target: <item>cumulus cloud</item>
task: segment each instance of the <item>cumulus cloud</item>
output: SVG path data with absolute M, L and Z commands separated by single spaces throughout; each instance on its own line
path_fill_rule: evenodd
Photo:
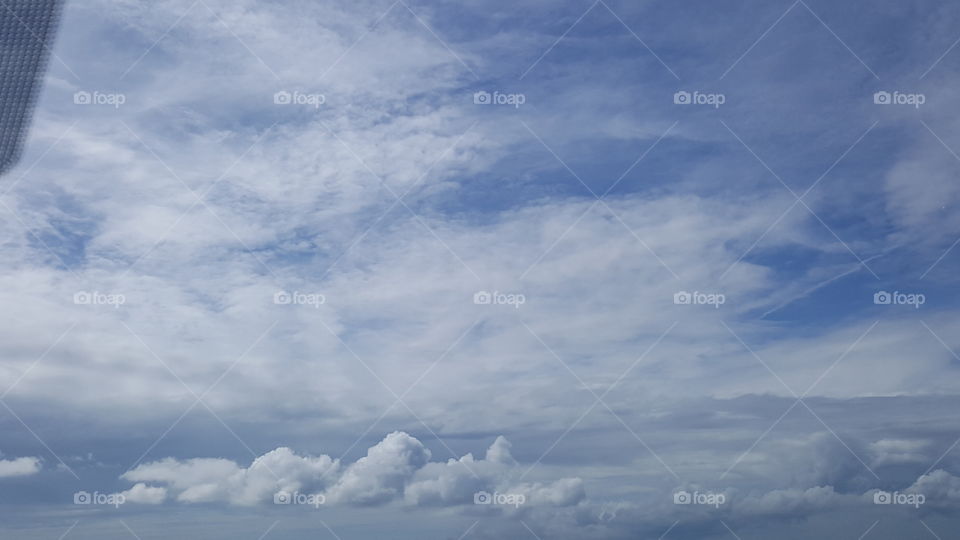
M 162 487 L 150 487 L 143 483 L 137 483 L 132 488 L 121 493 L 125 502 L 143 504 L 160 504 L 165 501 L 167 494 L 167 489 Z
M 405 490 L 405 499 L 413 505 L 442 506 L 471 503 L 478 492 L 498 493 L 523 496 L 524 504 L 559 506 L 574 505 L 584 499 L 585 495 L 581 478 L 564 478 L 549 484 L 512 484 L 511 478 L 517 463 L 510 451 L 511 443 L 500 435 L 487 451 L 484 459 L 475 459 L 470 453 L 456 460 L 452 459 L 445 463 L 431 463 L 419 470 Z
M 960 500 L 960 478 L 942 469 L 937 469 L 921 476 L 910 486 L 903 491 L 910 493 L 923 494 L 926 499 L 926 504 L 937 507 L 948 507 L 955 508 Z
M 312 457 L 300 457 L 288 448 L 280 447 L 259 457 L 247 468 L 243 468 L 236 463 L 227 459 L 198 458 L 181 461 L 170 458 L 141 465 L 121 476 L 125 480 L 141 482 L 161 483 L 173 493 L 176 501 L 189 503 L 225 501 L 240 505 L 251 505 L 270 500 L 277 491 L 293 491 L 325 487 L 338 464 L 328 456 Z
M 41 462 L 39 458 L 33 457 L 20 457 L 20 458 L 0 460 L 0 478 L 26 476 L 32 475 L 38 473 L 41 469 Z
M 366 505 L 373 505 L 387 502 L 403 492 L 404 486 L 413 473 L 427 464 L 430 458 L 430 451 L 417 439 L 403 432 L 395 432 L 390 434 L 382 441 L 368 450 L 367 455 L 348 467 L 329 493 L 331 500 Z
M 259 457 L 246 469 L 227 459 L 203 458 L 180 460 L 169 458 L 140 465 L 120 477 L 138 483 L 123 493 L 129 502 L 155 504 L 165 501 L 169 492 L 175 501 L 184 503 L 223 502 L 238 505 L 253 505 L 272 501 L 272 497 L 279 492 L 322 493 L 327 503 L 363 506 L 383 505 L 395 501 L 411 506 L 451 506 L 472 504 L 476 493 L 484 491 L 523 496 L 523 505 L 546 506 L 569 506 L 577 504 L 586 498 L 582 480 L 578 478 L 563 478 L 551 483 L 511 483 L 510 478 L 517 463 L 510 452 L 510 442 L 499 436 L 488 449 L 484 459 L 476 459 L 470 454 L 445 462 L 430 462 L 431 452 L 419 440 L 404 432 L 393 432 L 368 450 L 367 455 L 346 466 L 326 455 L 315 457 L 299 456 L 288 448 L 279 448 Z
M 929 458 L 924 451 L 929 444 L 929 441 L 917 440 L 895 439 L 882 439 L 871 444 L 870 449 L 873 456 L 873 463 L 877 466 L 928 462 Z
M 508 489 L 513 493 L 524 494 L 526 502 L 539 506 L 573 506 L 585 499 L 586 495 L 583 482 L 580 478 L 563 478 L 548 484 L 521 484 Z
M 790 489 L 774 490 L 754 496 L 749 496 L 737 501 L 736 510 L 741 514 L 772 515 L 806 515 L 815 511 L 821 510 L 831 505 L 835 505 L 844 497 L 834 491 L 833 486 L 817 486 L 806 489 Z

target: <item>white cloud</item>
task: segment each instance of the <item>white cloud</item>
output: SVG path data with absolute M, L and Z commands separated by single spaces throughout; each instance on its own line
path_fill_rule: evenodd
M 325 455 L 314 457 L 298 456 L 287 448 L 279 448 L 256 459 L 247 469 L 229 460 L 199 458 L 182 461 L 170 458 L 140 465 L 122 475 L 123 479 L 140 483 L 124 493 L 131 501 L 155 504 L 165 500 L 169 491 L 176 501 L 184 503 L 219 502 L 241 505 L 269 503 L 277 492 L 323 493 L 327 503 L 368 506 L 400 501 L 412 506 L 452 506 L 473 504 L 475 492 L 485 491 L 524 495 L 528 506 L 568 506 L 577 504 L 586 497 L 580 478 L 564 478 L 548 484 L 538 483 L 513 484 L 510 480 L 516 463 L 509 451 L 510 442 L 499 436 L 487 451 L 486 459 L 476 460 L 470 454 L 445 462 L 430 462 L 431 453 L 419 440 L 403 432 L 393 432 L 369 449 L 366 455 L 346 467 Z
M 937 469 L 921 476 L 909 487 L 905 491 L 909 493 L 923 494 L 926 499 L 925 504 L 938 507 L 949 508 L 955 508 L 960 500 L 960 478 L 942 469 Z
M 20 457 L 13 459 L 4 459 L 0 460 L 0 478 L 26 476 L 32 475 L 38 473 L 41 469 L 41 462 L 39 458 L 33 457 Z
M 580 478 L 564 478 L 548 484 L 520 484 L 516 486 L 506 488 L 511 493 L 519 493 L 524 495 L 528 503 L 539 506 L 570 506 L 578 504 L 586 498 L 583 482 Z
M 922 464 L 928 462 L 929 458 L 927 454 L 924 450 L 929 446 L 929 441 L 921 440 L 897 439 L 883 439 L 870 444 L 870 449 L 873 455 L 873 463 L 877 466 L 916 463 Z
M 414 472 L 426 465 L 430 458 L 430 451 L 423 446 L 421 442 L 405 433 L 395 432 L 390 434 L 382 441 L 369 449 L 367 455 L 346 468 L 338 481 L 329 491 L 331 501 L 368 505 L 384 503 L 401 494 L 406 483 Z
M 484 459 L 476 460 L 469 454 L 456 460 L 451 459 L 444 463 L 430 463 L 418 471 L 405 490 L 405 499 L 409 504 L 425 506 L 442 506 L 473 503 L 474 495 L 479 492 L 500 493 L 511 495 L 522 495 L 525 499 L 524 505 L 568 506 L 576 504 L 586 497 L 580 478 L 564 478 L 548 484 L 532 483 L 516 483 L 512 480 L 517 476 L 517 463 L 510 452 L 511 443 L 500 435 L 489 448 Z
M 288 448 L 279 448 L 259 457 L 246 469 L 231 461 L 223 459 L 199 458 L 180 461 L 170 458 L 155 462 L 143 464 L 123 474 L 122 479 L 165 484 L 174 495 L 177 501 L 189 503 L 225 501 L 241 505 L 252 505 L 270 500 L 277 491 L 296 491 L 306 487 L 323 487 L 338 465 L 327 456 L 313 458 L 297 456 Z
M 121 492 L 125 503 L 148 504 L 161 504 L 165 501 L 167 494 L 167 489 L 163 487 L 150 487 L 142 483 L 137 483 L 131 489 Z
M 748 515 L 752 514 L 761 515 L 805 515 L 831 507 L 836 506 L 843 500 L 843 496 L 835 492 L 833 486 L 817 486 L 805 489 L 799 489 L 795 488 L 769 491 L 758 496 L 749 496 L 733 503 L 737 513 Z

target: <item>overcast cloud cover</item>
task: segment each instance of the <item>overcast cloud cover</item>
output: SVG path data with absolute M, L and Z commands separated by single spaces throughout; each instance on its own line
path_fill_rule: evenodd
M 499 1 L 88 0 L 67 2 L 24 156 L 0 181 L 0 537 L 22 539 L 470 539 L 949 538 L 960 526 L 960 333 L 960 211 L 960 45 L 960 6 L 945 0 L 826 2 Z

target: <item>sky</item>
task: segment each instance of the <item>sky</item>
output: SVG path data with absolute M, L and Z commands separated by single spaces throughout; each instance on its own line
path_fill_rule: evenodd
M 960 293 L 960 119 L 960 7 L 948 1 L 792 2 L 508 1 L 90 0 L 66 3 L 23 155 L 0 182 L 0 517 L 0 537 L 23 539 L 588 539 L 942 539 L 960 527 Z

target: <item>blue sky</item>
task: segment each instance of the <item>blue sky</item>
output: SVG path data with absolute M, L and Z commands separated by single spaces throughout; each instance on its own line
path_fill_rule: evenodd
M 948 2 L 524 2 L 95 1 L 67 3 L 24 156 L 0 181 L 3 322 L 0 326 L 0 534 L 13 538 L 432 538 L 681 539 L 704 538 L 946 538 L 956 528 L 960 489 L 957 270 L 960 259 L 960 125 L 955 118 L 960 9 Z M 276 504 L 282 494 L 320 501 L 324 504 Z

